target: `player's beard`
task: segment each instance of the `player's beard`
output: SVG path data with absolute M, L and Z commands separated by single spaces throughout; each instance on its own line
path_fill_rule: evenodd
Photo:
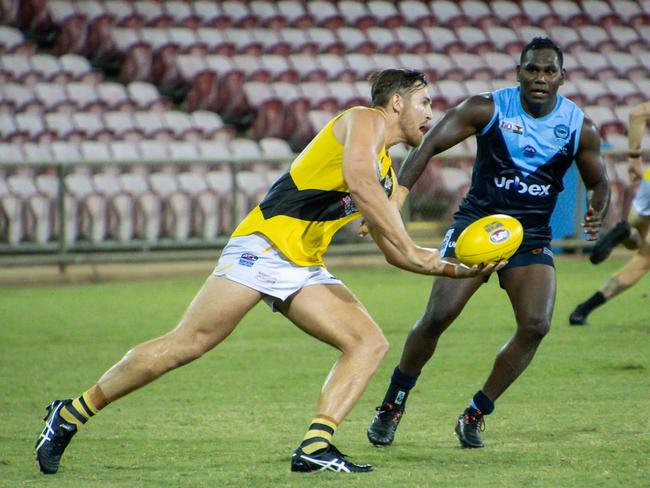
M 410 111 L 405 111 L 400 119 L 400 128 L 405 137 L 407 144 L 412 147 L 417 147 L 421 142 L 423 136 L 420 131 L 419 127 L 415 127 L 413 122 L 411 120 Z

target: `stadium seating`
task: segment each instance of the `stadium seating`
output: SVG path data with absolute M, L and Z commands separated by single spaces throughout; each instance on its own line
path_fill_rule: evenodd
M 263 168 L 255 161 L 289 159 L 339 110 L 370 101 L 366 77 L 377 68 L 400 67 L 423 70 L 432 82 L 430 90 L 435 110 L 445 110 L 472 94 L 513 85 L 520 50 L 533 36 L 550 35 L 564 48 L 568 79 L 560 91 L 580 104 L 598 124 L 605 143 L 623 149 L 629 107 L 645 99 L 650 91 L 650 5 L 647 1 L 557 0 L 369 1 L 349 0 L 304 2 L 299 0 L 221 1 L 31 0 L 3 0 L 0 4 L 0 157 L 5 161 L 25 164 L 0 166 L 0 241 L 15 244 L 26 242 L 45 243 L 59 237 L 58 183 L 53 164 L 71 164 L 66 173 L 65 239 L 70 245 L 82 239 L 90 242 L 197 238 L 209 240 L 230 230 L 233 216 L 255 205 L 284 167 Z M 418 186 L 428 198 L 435 194 L 455 205 L 467 184 L 468 169 L 463 159 L 458 164 L 441 166 L 424 178 L 432 187 Z M 243 165 L 234 180 L 228 165 L 233 161 Z M 451 151 L 456 154 L 473 150 L 470 142 Z M 625 183 L 618 177 L 618 193 L 627 195 Z

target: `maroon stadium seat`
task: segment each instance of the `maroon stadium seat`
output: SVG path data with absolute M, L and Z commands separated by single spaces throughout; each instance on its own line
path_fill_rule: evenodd
M 575 28 L 590 23 L 589 18 L 577 2 L 566 0 L 551 0 L 549 4 L 553 12 L 560 20 L 563 25 Z
M 546 29 L 551 26 L 558 25 L 560 21 L 559 17 L 552 11 L 548 3 L 540 0 L 524 0 L 521 4 L 523 13 L 528 17 L 528 23 L 534 25 L 538 25 Z
M 82 132 L 87 138 L 92 139 L 105 140 L 112 139 L 113 137 L 110 131 L 104 126 L 104 122 L 99 114 L 90 112 L 79 112 L 77 111 L 72 114 L 72 119 L 76 130 Z
M 506 1 L 499 0 L 490 2 L 490 7 L 497 18 L 501 19 L 501 22 L 513 28 L 517 28 L 529 24 L 528 18 L 521 9 L 520 5 L 516 2 L 512 1 Z
M 413 27 L 405 26 L 399 26 L 394 29 L 394 33 L 396 37 L 404 46 L 407 53 L 423 53 L 431 51 L 432 49 L 431 43 L 426 39 L 422 30 Z
M 315 0 L 306 3 L 307 11 L 319 26 L 329 29 L 334 29 L 345 25 L 346 19 L 341 14 L 336 7 L 336 5 L 330 2 L 319 0 Z
M 337 3 L 339 12 L 344 19 L 346 24 L 361 29 L 365 29 L 369 27 L 376 26 L 379 20 L 376 16 L 370 14 L 368 7 L 364 3 L 355 1 L 342 0 Z
M 35 53 L 37 47 L 31 42 L 25 40 L 22 33 L 18 29 L 5 25 L 0 25 L 0 54 L 5 54 L 13 53 L 23 55 L 31 55 Z
M 466 15 L 465 16 L 456 2 L 445 0 L 437 0 L 429 2 L 429 4 L 432 12 L 435 17 L 438 24 L 454 28 L 462 26 L 469 25 L 470 22 Z
M 380 25 L 392 29 L 394 29 L 405 24 L 405 20 L 401 13 L 398 11 L 394 2 L 378 0 L 370 0 L 367 4 L 367 6 L 372 18 L 376 18 Z
M 583 0 L 582 4 L 582 8 L 586 16 L 590 19 L 591 23 L 606 26 L 616 23 L 620 23 L 621 19 L 616 12 L 612 10 L 609 2 L 601 0 Z
M 494 51 L 495 47 L 484 31 L 476 27 L 470 26 L 461 26 L 456 29 L 456 33 L 458 37 L 467 47 L 473 53 L 480 53 L 488 51 Z
M 478 0 L 462 0 L 460 3 L 461 12 L 469 19 L 471 25 L 480 27 L 480 28 L 485 29 L 489 27 L 499 25 L 501 22 L 500 18 L 493 13 L 489 6 L 489 2 L 486 2 Z
M 608 32 L 603 27 L 596 25 L 587 25 L 578 27 L 576 27 L 581 37 L 590 49 L 603 52 L 603 51 L 614 50 L 617 48 L 617 44 L 615 40 L 611 38 Z
M 303 2 L 296 0 L 280 0 L 276 5 L 281 16 L 286 19 L 286 22 L 290 25 L 302 29 L 314 26 L 315 24 L 315 20 L 306 10 Z
M 343 26 L 337 30 L 337 35 L 345 47 L 345 51 L 350 52 L 356 52 L 366 54 L 371 54 L 375 52 L 377 48 L 376 44 L 370 40 L 365 31 L 356 27 Z
M 220 3 L 224 15 L 231 19 L 233 25 L 238 27 L 247 28 L 254 27 L 257 23 L 257 18 L 253 12 L 249 10 L 248 6 L 244 2 L 227 0 Z
M 78 110 L 89 111 L 105 111 L 105 106 L 99 97 L 97 93 L 94 85 L 88 83 L 78 82 L 72 82 L 65 85 L 68 100 L 74 101 Z
M 371 27 L 366 30 L 369 39 L 377 48 L 379 52 L 393 54 L 398 54 L 404 51 L 405 47 L 403 43 L 398 39 L 395 36 L 392 29 L 381 27 Z
M 461 39 L 459 39 L 454 31 L 447 27 L 427 27 L 422 30 L 433 47 L 434 52 L 443 52 L 447 54 L 458 52 L 462 52 L 466 50 L 465 46 Z
M 193 2 L 193 7 L 196 14 L 201 21 L 202 25 L 217 28 L 224 28 L 229 26 L 235 21 L 229 15 L 223 12 L 218 2 L 203 0 Z
M 524 47 L 524 44 L 515 30 L 509 27 L 497 26 L 491 26 L 486 29 L 486 33 L 488 38 L 498 51 L 504 52 L 510 55 L 518 55 Z
M 398 7 L 401 14 L 409 25 L 420 27 L 429 27 L 437 24 L 437 20 L 425 2 L 408 0 L 398 2 Z
M 287 25 L 288 21 L 280 12 L 274 2 L 268 1 L 252 1 L 248 4 L 251 11 L 258 19 L 258 24 L 275 30 L 280 29 Z

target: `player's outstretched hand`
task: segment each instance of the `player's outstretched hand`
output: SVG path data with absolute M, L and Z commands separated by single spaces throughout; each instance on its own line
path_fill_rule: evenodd
M 590 206 L 584 217 L 584 222 L 580 225 L 583 227 L 583 231 L 586 235 L 586 240 L 590 241 L 594 241 L 598 239 L 599 231 L 602 225 L 602 220 L 600 215 Z
M 503 268 L 508 262 L 507 260 L 503 260 L 496 263 L 482 264 L 469 267 L 461 263 L 452 263 L 444 261 L 441 262 L 444 267 L 444 271 L 443 276 L 447 276 L 453 278 L 467 278 L 480 275 L 485 276 L 490 274 Z
M 424 273 L 428 274 L 453 278 L 466 278 L 481 275 L 488 275 L 493 272 L 502 269 L 507 263 L 506 259 L 497 263 L 475 265 L 470 267 L 463 264 L 449 262 L 441 259 L 440 252 L 438 249 L 424 248 L 416 246 L 412 255 L 408 256 L 409 261 L 413 264 L 421 268 Z

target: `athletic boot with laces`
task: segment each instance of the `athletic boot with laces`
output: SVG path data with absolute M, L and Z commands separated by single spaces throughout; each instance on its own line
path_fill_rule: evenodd
M 480 448 L 484 447 L 481 437 L 481 433 L 485 428 L 484 417 L 481 411 L 470 407 L 468 407 L 458 418 L 455 427 L 455 432 L 457 435 L 462 447 L 469 448 Z
M 307 454 L 303 452 L 301 448 L 295 449 L 291 463 L 291 472 L 308 472 L 327 471 L 351 473 L 364 472 L 372 471 L 373 467 L 369 464 L 355 464 L 347 460 L 345 455 L 340 452 L 336 447 L 330 444 L 327 448 L 314 454 Z
M 368 438 L 371 443 L 378 446 L 388 446 L 393 442 L 397 428 L 405 411 L 404 403 L 399 406 L 389 403 L 385 403 L 376 408 L 376 412 L 367 431 Z
M 586 325 L 588 324 L 587 320 L 587 316 L 589 312 L 580 305 L 578 305 L 570 315 L 569 320 L 570 325 L 576 326 L 577 325 Z
M 629 238 L 631 229 L 629 224 L 626 220 L 621 220 L 606 234 L 597 242 L 592 251 L 590 257 L 591 264 L 598 264 L 606 259 L 610 254 L 614 247 L 623 242 Z
M 47 422 L 35 445 L 36 457 L 41 471 L 45 474 L 53 474 L 57 472 L 59 467 L 60 461 L 64 451 L 74 435 L 77 431 L 77 427 L 73 424 L 66 422 L 60 415 L 60 409 L 73 402 L 69 398 L 67 400 L 56 400 L 46 408 L 48 413 L 43 420 Z

